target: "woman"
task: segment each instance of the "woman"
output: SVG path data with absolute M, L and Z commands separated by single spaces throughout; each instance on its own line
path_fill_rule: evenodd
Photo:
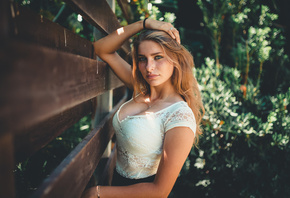
M 197 83 L 192 73 L 193 59 L 189 52 L 180 44 L 179 32 L 169 23 L 148 19 L 139 21 L 122 28 L 99 40 L 94 43 L 95 53 L 103 60 L 108 63 L 118 77 L 130 88 L 134 90 L 133 98 L 122 105 L 113 118 L 113 125 L 116 131 L 117 157 L 116 169 L 113 178 L 113 186 L 99 186 L 88 189 L 82 197 L 99 197 L 103 198 L 110 197 L 167 197 L 172 189 L 182 167 L 193 145 L 197 141 L 200 134 L 199 124 L 204 111 Z M 124 41 L 144 29 L 135 40 L 132 51 L 133 63 L 133 68 L 116 53 Z

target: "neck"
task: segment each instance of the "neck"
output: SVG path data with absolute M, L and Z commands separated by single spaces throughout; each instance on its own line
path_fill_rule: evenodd
M 174 96 L 176 93 L 173 86 L 168 86 L 164 87 L 150 87 L 150 94 L 149 98 L 151 102 L 153 102 L 159 100 L 165 100 L 166 98 Z

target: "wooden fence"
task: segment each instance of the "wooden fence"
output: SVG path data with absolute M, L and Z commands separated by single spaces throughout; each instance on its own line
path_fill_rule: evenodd
M 90 114 L 100 118 L 99 114 L 105 112 L 104 118 L 96 121 L 92 130 L 83 140 L 61 163 L 41 185 L 31 197 L 80 197 L 93 173 L 114 133 L 111 124 L 112 116 L 117 109 L 126 99 L 126 90 L 123 85 L 104 62 L 97 60 L 93 52 L 93 47 L 91 42 L 79 36 L 67 29 L 8 0 L 3 0 L 0 4 L 0 35 L 1 39 L 0 56 L 1 71 L 0 84 L 0 184 L 0 198 L 16 197 L 13 171 L 16 163 L 20 162 L 44 147 L 51 141 L 86 115 Z M 70 6 L 86 20 L 105 35 L 117 29 L 120 25 L 114 13 L 106 0 L 66 0 L 66 4 Z M 103 182 L 109 183 L 116 156 L 112 151 L 104 173 Z M 125 15 L 130 20 L 127 0 L 117 0 Z M 124 56 L 129 53 L 129 43 L 125 43 L 120 53 Z

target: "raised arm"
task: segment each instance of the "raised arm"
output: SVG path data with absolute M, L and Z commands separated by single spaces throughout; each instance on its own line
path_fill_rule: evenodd
M 107 62 L 114 72 L 124 84 L 128 87 L 132 89 L 133 88 L 132 81 L 132 69 L 130 65 L 115 52 L 121 47 L 124 42 L 143 29 L 143 20 L 140 21 L 136 22 L 121 28 L 113 32 L 107 36 L 94 42 L 93 44 L 96 55 L 100 57 L 103 61 Z M 145 24 L 146 28 L 150 29 L 154 29 L 161 30 L 168 32 L 173 38 L 180 42 L 179 35 L 178 31 L 169 23 L 147 19 Z
M 143 29 L 143 25 L 142 21 L 139 21 L 124 27 L 118 29 L 107 36 L 101 39 L 100 39 L 93 43 L 95 52 L 97 56 L 99 56 L 103 61 L 107 62 L 114 72 L 124 84 L 128 87 L 132 89 L 133 88 L 132 83 L 132 77 L 131 66 L 115 52 L 122 46 L 122 44 L 129 38 Z

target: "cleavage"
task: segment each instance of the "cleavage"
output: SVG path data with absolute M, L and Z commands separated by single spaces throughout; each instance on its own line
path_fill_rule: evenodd
M 119 113 L 119 120 L 122 121 L 128 117 L 130 116 L 145 115 L 146 115 L 146 111 L 147 111 L 149 106 L 145 103 L 138 103 L 130 101 L 120 108 Z

